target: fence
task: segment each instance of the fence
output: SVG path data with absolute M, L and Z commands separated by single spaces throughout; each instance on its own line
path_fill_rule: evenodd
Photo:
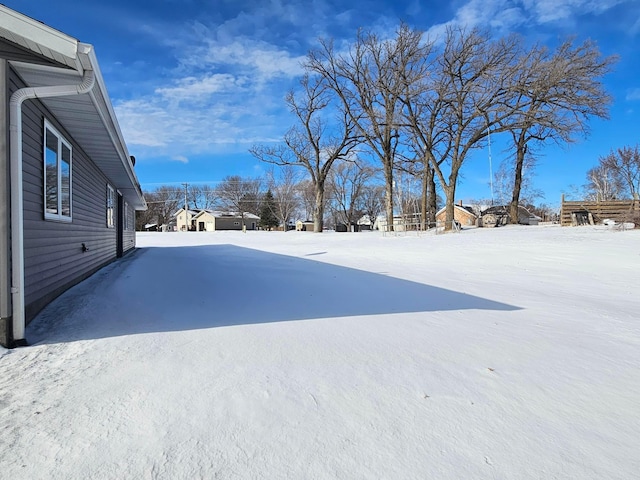
M 599 202 L 595 201 L 565 201 L 563 195 L 561 205 L 560 222 L 562 226 L 566 226 L 586 224 L 597 224 L 609 219 L 619 222 L 629 222 L 640 223 L 640 200 L 623 200 L 603 201 Z

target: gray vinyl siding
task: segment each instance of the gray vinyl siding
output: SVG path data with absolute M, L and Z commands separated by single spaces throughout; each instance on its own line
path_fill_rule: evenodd
M 107 179 L 70 135 L 64 129 L 47 109 L 37 100 L 28 100 L 23 103 L 23 166 L 24 222 L 25 300 L 28 319 L 35 315 L 42 307 L 66 289 L 82 280 L 116 258 L 116 228 L 108 228 L 106 223 Z M 71 189 L 72 195 L 71 210 L 72 222 L 61 222 L 44 219 L 43 156 L 44 122 L 45 118 L 59 131 L 72 146 Z M 22 83 L 16 73 L 10 70 L 10 88 L 12 92 L 21 87 Z M 132 249 L 136 242 L 129 233 L 124 238 L 124 250 Z M 83 242 L 89 250 L 82 252 Z
M 126 227 L 123 232 L 123 249 L 125 253 L 135 248 L 135 210 L 129 205 L 124 213 L 127 218 L 125 223 Z
M 237 218 L 224 218 L 216 217 L 215 222 L 215 230 L 242 230 L 241 219 Z M 238 221 L 238 225 L 234 224 Z
M 216 217 L 215 222 L 215 230 L 242 230 L 242 219 L 238 217 Z M 257 225 L 257 220 L 252 218 L 245 218 L 244 222 L 247 230 L 254 230 Z M 238 225 L 234 224 L 238 221 Z

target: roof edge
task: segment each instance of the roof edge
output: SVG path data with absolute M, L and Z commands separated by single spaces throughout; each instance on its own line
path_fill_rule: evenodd
M 46 46 L 46 48 L 54 51 L 72 60 L 73 61 L 77 59 L 78 47 L 78 40 L 28 16 L 24 15 L 1 4 L 0 5 L 0 27 L 12 32 L 16 35 L 21 37 L 40 46 Z
M 96 86 L 104 100 L 104 104 L 106 108 L 106 112 L 102 110 L 100 103 L 96 99 L 94 93 L 90 92 L 93 101 L 101 116 L 106 115 L 111 121 L 111 125 L 103 118 L 103 122 L 110 134 L 115 147 L 119 153 L 120 159 L 139 198 L 140 202 L 136 205 L 137 209 L 146 209 L 147 207 L 137 176 L 134 172 L 130 154 L 122 132 L 103 78 L 100 69 L 93 45 L 81 43 L 82 52 L 80 55 L 80 61 L 84 64 L 84 56 L 95 74 L 96 80 Z

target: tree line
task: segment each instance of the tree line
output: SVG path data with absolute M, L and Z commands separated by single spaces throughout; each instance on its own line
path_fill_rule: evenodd
M 204 209 L 253 214 L 260 217 L 260 226 L 265 229 L 290 228 L 296 220 L 312 220 L 316 212 L 316 190 L 312 182 L 302 176 L 300 171 L 290 166 L 271 171 L 264 177 L 249 178 L 238 176 L 228 176 L 215 185 L 197 184 L 165 185 L 144 192 L 149 209 L 136 213 L 136 229 L 140 231 L 150 224 L 169 225 L 177 212 L 186 205 L 188 209 Z M 328 212 L 328 217 L 323 213 L 323 224 L 351 226 L 364 216 L 374 221 L 382 213 L 384 190 L 378 178 L 378 173 L 373 167 L 352 162 L 338 162 L 330 173 L 326 181 L 327 194 L 323 200 L 322 210 Z M 410 205 L 409 195 L 405 195 L 404 205 Z
M 626 146 L 612 150 L 606 155 L 599 158 L 598 164 L 587 172 L 587 182 L 583 189 L 583 195 L 586 200 L 602 201 L 624 199 L 640 199 L 640 145 L 633 146 Z
M 259 160 L 279 166 L 300 166 L 305 170 L 314 193 L 314 230 L 322 231 L 328 179 L 335 165 L 353 169 L 374 168 L 381 173 L 386 223 L 391 227 L 398 202 L 396 191 L 398 175 L 412 175 L 420 184 L 420 216 L 424 227 L 435 222 L 438 192 L 442 192 L 446 209 L 446 229 L 452 226 L 456 190 L 465 165 L 473 150 L 485 147 L 489 138 L 500 136 L 509 140 L 512 162 L 503 174 L 508 193 L 512 221 L 517 221 L 517 211 L 526 177 L 541 146 L 548 142 L 567 143 L 589 133 L 588 120 L 592 117 L 607 118 L 611 98 L 600 81 L 616 61 L 615 57 L 604 57 L 593 42 L 568 39 L 553 49 L 541 44 L 527 45 L 517 34 L 495 39 L 484 30 L 449 27 L 441 38 L 433 38 L 402 23 L 390 39 L 361 30 L 349 45 L 336 45 L 332 39 L 320 39 L 318 47 L 308 53 L 304 66 L 306 72 L 297 89 L 288 92 L 285 101 L 295 120 L 279 144 L 254 145 L 249 151 Z

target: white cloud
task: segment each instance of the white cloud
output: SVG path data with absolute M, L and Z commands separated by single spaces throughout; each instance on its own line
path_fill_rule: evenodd
M 456 11 L 453 19 L 448 22 L 430 27 L 429 32 L 431 36 L 441 37 L 447 26 L 458 25 L 467 27 L 486 26 L 502 31 L 510 31 L 524 24 L 541 24 L 563 20 L 585 14 L 600 14 L 618 5 L 631 0 L 469 0 Z
M 186 156 L 182 155 L 176 155 L 170 158 L 172 159 L 172 160 L 187 164 L 189 161 L 189 160 Z
M 224 38 L 214 38 L 213 32 L 201 32 L 200 44 L 187 53 L 181 60 L 182 67 L 191 68 L 235 68 L 252 75 L 263 82 L 276 77 L 291 77 L 300 75 L 302 71 L 301 63 L 304 59 L 303 55 L 297 56 L 264 41 L 245 37 L 236 37 L 230 40 Z
M 521 0 L 526 9 L 533 14 L 538 23 L 546 23 L 566 19 L 578 14 L 600 14 L 612 8 L 617 5 L 625 2 L 627 0 Z
M 137 98 L 116 103 L 116 110 L 126 140 L 133 150 L 142 149 L 147 156 L 165 157 L 180 161 L 190 155 L 211 152 L 246 151 L 252 144 L 279 140 L 290 125 L 283 98 L 295 78 L 302 74 L 301 62 L 303 58 L 266 41 L 232 34 L 238 27 L 232 21 L 211 29 L 201 23 L 192 25 L 190 30 L 173 36 L 170 43 L 176 55 L 177 66 L 169 72 L 170 78 L 158 79 L 165 84 L 156 86 L 152 93 Z
M 640 100 L 640 88 L 636 88 L 628 91 L 626 96 L 626 100 L 629 101 L 635 101 Z
M 201 97 L 202 101 L 198 105 L 193 96 L 190 102 L 182 101 L 166 101 L 166 94 L 172 89 L 168 88 L 161 94 L 150 95 L 133 100 L 117 102 L 115 108 L 124 137 L 131 150 L 141 158 L 148 157 L 165 157 L 180 161 L 190 155 L 212 152 L 246 151 L 253 144 L 280 140 L 288 124 L 281 118 L 284 112 L 280 111 L 280 105 L 267 95 L 260 95 L 250 91 L 236 95 L 218 96 L 214 94 L 211 98 Z
M 478 26 L 483 27 L 488 26 L 500 30 L 508 31 L 526 21 L 524 14 L 519 7 L 513 5 L 514 2 L 507 0 L 470 0 L 456 11 L 453 19 L 445 23 L 432 26 L 428 31 L 430 38 L 443 38 L 446 28 L 452 26 L 461 26 L 471 28 Z
M 154 92 L 169 101 L 197 101 L 208 98 L 216 94 L 227 93 L 240 93 L 247 82 L 246 77 L 236 77 L 230 74 L 205 74 L 201 77 L 195 77 L 193 76 L 177 79 L 173 86 L 157 88 Z

